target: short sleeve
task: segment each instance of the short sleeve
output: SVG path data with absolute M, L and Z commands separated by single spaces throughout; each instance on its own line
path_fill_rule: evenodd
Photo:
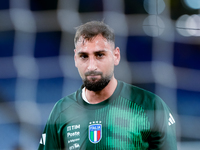
M 40 140 L 40 144 L 38 148 L 38 150 L 57 150 L 61 149 L 61 144 L 60 144 L 61 142 L 59 134 L 58 135 L 57 123 L 56 121 L 58 117 L 56 117 L 57 111 L 55 105 L 51 113 L 45 126 L 45 128 L 43 132 L 42 136 Z
M 166 104 L 159 98 L 155 101 L 154 120 L 154 124 L 151 133 L 150 140 L 149 145 L 150 143 L 150 150 L 177 150 L 176 133 L 176 123 L 175 118 L 173 114 Z
M 38 150 L 55 150 L 59 149 L 59 144 L 58 140 L 59 141 L 57 136 L 57 132 L 53 124 L 50 123 L 50 120 L 46 125 L 41 138 L 40 140 L 40 144 Z

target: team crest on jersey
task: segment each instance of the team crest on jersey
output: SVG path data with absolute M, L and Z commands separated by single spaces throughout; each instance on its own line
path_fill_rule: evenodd
M 95 143 L 97 143 L 101 140 L 102 136 L 102 124 L 96 124 L 98 123 L 90 125 L 89 124 L 89 129 L 88 127 L 89 133 L 89 138 L 90 142 Z

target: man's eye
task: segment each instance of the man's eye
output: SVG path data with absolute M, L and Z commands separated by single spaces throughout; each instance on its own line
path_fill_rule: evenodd
M 102 56 L 103 58 L 104 54 L 100 53 L 96 55 L 98 56 L 97 57 L 101 58 Z
M 88 57 L 87 55 L 80 55 L 80 58 L 84 59 Z

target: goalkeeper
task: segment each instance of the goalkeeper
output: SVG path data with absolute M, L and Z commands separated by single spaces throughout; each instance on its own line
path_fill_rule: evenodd
M 46 124 L 40 143 L 38 150 L 122 150 L 176 150 L 177 148 L 176 140 L 175 121 L 172 113 L 168 107 L 161 98 L 154 94 L 145 90 L 116 79 L 114 75 L 114 67 L 120 63 L 120 51 L 119 47 L 115 47 L 115 43 L 113 30 L 109 26 L 102 22 L 96 21 L 90 21 L 78 27 L 74 39 L 75 45 L 74 56 L 75 64 L 83 81 L 83 85 L 75 92 L 63 98 L 57 102 L 52 111 Z

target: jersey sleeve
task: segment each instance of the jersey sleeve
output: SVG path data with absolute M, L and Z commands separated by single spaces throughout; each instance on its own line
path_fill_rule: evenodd
M 56 132 L 57 134 L 56 127 L 54 127 L 54 125 L 50 123 L 52 121 L 48 121 L 43 132 L 42 136 L 40 140 L 40 144 L 38 150 L 53 150 L 57 149 L 55 150 L 59 149 L 60 145 L 59 147 L 60 144 L 59 143 L 59 137 L 58 139 Z
M 149 145 L 150 149 L 151 150 L 177 150 L 176 133 L 176 122 L 174 117 L 172 113 L 166 104 L 159 98 L 155 101 L 154 119 L 154 123 L 153 128 L 151 132 Z
M 46 124 L 46 125 L 41 138 L 40 140 L 40 144 L 38 150 L 51 150 L 58 149 L 58 145 L 55 132 L 53 128 L 52 130 L 52 126 L 48 124 Z
M 55 106 L 54 107 L 54 108 L 51 113 L 45 126 L 45 128 L 43 132 L 42 136 L 40 140 L 40 144 L 38 148 L 38 150 L 57 150 L 61 149 L 60 142 L 61 144 L 60 140 L 61 141 L 59 136 L 57 127 L 56 118 L 55 114 L 57 114 L 56 111 L 57 113 Z

